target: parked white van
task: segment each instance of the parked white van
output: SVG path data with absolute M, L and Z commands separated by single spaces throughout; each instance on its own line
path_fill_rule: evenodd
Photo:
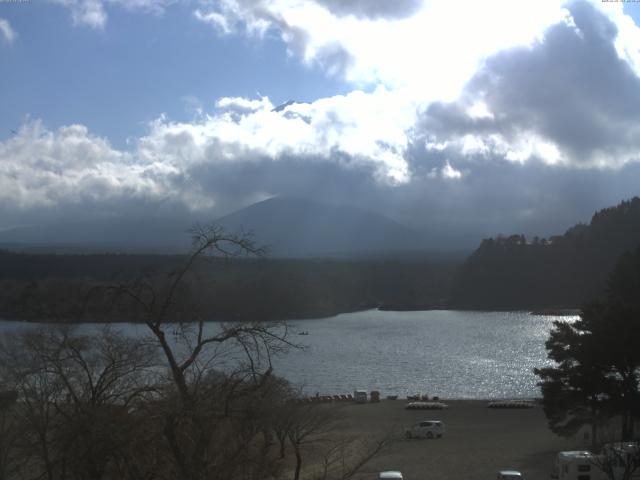
M 555 479 L 564 480 L 599 480 L 603 478 L 603 472 L 597 467 L 597 459 L 594 454 L 588 451 L 562 451 L 557 454 L 551 477 Z
M 405 430 L 405 435 L 407 439 L 416 438 L 441 438 L 445 432 L 445 426 L 443 422 L 438 420 L 429 420 L 425 421 L 422 421 Z

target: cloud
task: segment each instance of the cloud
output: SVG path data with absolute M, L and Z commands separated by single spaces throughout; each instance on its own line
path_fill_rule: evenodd
M 207 13 L 203 13 L 199 8 L 194 11 L 194 17 L 201 22 L 206 23 L 214 27 L 219 33 L 224 34 L 228 34 L 232 32 L 229 22 L 225 16 L 215 11 L 208 11 Z
M 108 18 L 107 7 L 115 6 L 130 11 L 137 11 L 145 13 L 158 14 L 162 14 L 168 6 L 179 0 L 48 0 L 52 3 L 60 5 L 69 9 L 74 25 L 86 26 L 95 29 L 102 29 L 106 26 Z
M 267 97 L 252 99 L 229 97 L 219 99 L 214 110 L 207 113 L 200 111 L 190 122 L 174 122 L 163 115 L 149 124 L 147 133 L 134 141 L 130 150 L 117 150 L 106 139 L 93 135 L 84 125 L 71 125 L 50 131 L 39 121 L 25 123 L 16 135 L 0 144 L 0 202 L 3 220 L 20 218 L 22 222 L 47 212 L 57 212 L 66 216 L 115 214 L 128 216 L 143 209 L 194 212 L 224 212 L 256 200 L 279 194 L 301 194 L 310 190 L 330 192 L 338 198 L 338 191 L 355 192 L 356 186 L 363 190 L 406 183 L 410 180 L 404 153 L 407 146 L 406 129 L 416 122 L 416 107 L 398 95 L 380 87 L 371 93 L 354 92 L 309 103 L 292 103 L 277 109 Z
M 167 202 L 175 204 L 182 210 L 210 205 L 210 198 L 200 196 L 196 188 L 182 188 L 182 172 L 169 162 L 143 162 L 132 153 L 116 150 L 105 140 L 89 133 L 87 128 L 81 125 L 66 126 L 54 131 L 47 130 L 39 121 L 26 123 L 17 134 L 0 145 L 0 211 L 5 222 L 28 221 L 28 217 L 41 217 L 47 214 L 70 217 L 119 214 L 125 216 L 143 211 L 149 214 L 149 208 L 156 208 Z
M 74 25 L 80 25 L 89 27 L 95 29 L 102 29 L 106 25 L 108 17 L 103 4 L 102 0 L 50 0 L 50 2 L 69 8 Z
M 515 4 L 506 0 L 492 0 L 466 3 L 462 13 L 459 5 L 451 2 L 405 0 L 397 2 L 371 1 L 298 0 L 222 0 L 214 2 L 206 2 L 199 8 L 198 18 L 213 24 L 220 33 L 245 34 L 257 39 L 270 35 L 278 35 L 293 54 L 310 66 L 316 66 L 331 74 L 341 76 L 357 85 L 375 85 L 380 83 L 389 88 L 409 87 L 426 99 L 454 98 L 482 59 L 496 51 L 516 45 L 528 44 L 538 36 L 544 27 L 561 19 L 566 13 L 561 1 L 553 0 Z
M 403 154 L 407 139 L 404 129 L 410 127 L 416 120 L 415 107 L 382 87 L 371 93 L 355 91 L 347 95 L 321 99 L 312 103 L 294 103 L 277 110 L 266 97 L 256 100 L 240 98 L 222 98 L 217 103 L 217 110 L 200 121 L 188 123 L 175 123 L 163 118 L 157 119 L 149 133 L 138 141 L 139 153 L 146 158 L 152 158 L 160 151 L 170 155 L 174 162 L 190 164 L 201 162 L 223 163 L 249 161 L 253 158 L 268 158 L 275 162 L 286 156 L 294 156 L 301 159 L 323 159 L 327 162 L 340 164 L 347 168 L 363 164 L 371 167 L 380 182 L 400 183 L 408 180 L 407 166 Z
M 70 125 L 51 131 L 38 121 L 25 123 L 16 135 L 0 144 L 0 197 L 4 215 L 11 211 L 34 212 L 38 210 L 73 211 L 78 208 L 127 213 L 127 204 L 152 206 L 163 203 L 187 211 L 201 211 L 235 205 L 263 195 L 276 195 L 283 186 L 282 181 L 259 187 L 260 176 L 251 181 L 241 177 L 230 180 L 229 172 L 255 168 L 270 177 L 266 170 L 296 172 L 300 181 L 313 182 L 313 172 L 344 172 L 350 179 L 357 173 L 366 176 L 366 183 L 399 184 L 408 180 L 407 165 L 403 157 L 406 139 L 402 126 L 410 126 L 415 120 L 415 110 L 398 103 L 395 96 L 381 88 L 371 93 L 357 92 L 325 99 L 309 104 L 292 104 L 277 110 L 268 99 L 221 98 L 212 113 L 201 112 L 190 122 L 174 122 L 163 116 L 150 123 L 147 134 L 135 140 L 132 150 L 116 150 L 107 140 L 91 134 L 85 125 Z M 225 183 L 202 182 L 203 178 L 226 178 Z M 223 193 L 228 188 L 237 193 Z
M 640 110 L 640 78 L 627 61 L 619 56 L 615 46 L 618 30 L 612 20 L 586 2 L 575 2 L 568 6 L 571 17 L 550 27 L 541 39 L 530 46 L 508 49 L 489 58 L 466 86 L 460 98 L 453 102 L 434 102 L 426 110 L 419 125 L 427 145 L 447 144 L 461 153 L 503 157 L 509 160 L 522 162 L 536 157 L 547 163 L 587 167 L 615 168 L 626 163 L 640 161 L 640 121 L 636 113 Z
M 10 45 L 14 42 L 17 37 L 17 33 L 13 29 L 11 25 L 7 19 L 0 18 L 0 38 L 2 38 L 3 42 Z
M 104 3 L 121 7 L 129 11 L 137 11 L 145 13 L 158 14 L 163 14 L 167 7 L 179 2 L 181 0 L 103 0 Z

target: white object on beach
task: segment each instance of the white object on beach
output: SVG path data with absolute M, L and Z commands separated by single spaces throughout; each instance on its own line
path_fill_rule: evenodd
M 435 409 L 445 409 L 449 406 L 441 402 L 429 402 L 417 401 L 415 402 L 409 402 L 405 408 L 408 409 L 426 410 Z
M 367 403 L 368 399 L 367 391 L 363 390 L 357 390 L 355 391 L 354 392 L 354 401 L 357 403 Z
M 503 470 L 499 472 L 498 471 L 497 480 L 524 480 L 524 478 L 520 472 L 519 471 L 511 470 Z
M 493 401 L 489 402 L 487 406 L 490 408 L 535 408 L 535 402 L 528 400 L 504 400 L 502 401 Z
M 378 476 L 378 480 L 403 480 L 402 472 L 398 471 L 382 471 L 384 472 L 380 472 Z

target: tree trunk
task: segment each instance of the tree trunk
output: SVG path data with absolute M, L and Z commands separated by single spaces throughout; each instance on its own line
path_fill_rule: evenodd
M 597 447 L 597 438 L 596 440 L 597 432 L 597 423 L 599 419 L 598 416 L 597 403 L 597 399 L 594 395 L 591 398 L 591 447 L 594 452 Z
M 299 445 L 294 444 L 295 455 L 296 459 L 296 466 L 293 480 L 299 480 L 302 462 L 302 458 L 300 450 Z
M 177 428 L 175 419 L 173 415 L 166 416 L 163 431 L 164 436 L 168 443 L 170 450 L 182 477 L 186 479 L 190 478 L 187 466 L 187 461 L 178 441 L 176 434 L 176 428 Z
M 163 331 L 159 328 L 147 323 L 149 327 L 158 340 L 168 362 L 172 376 L 181 398 L 185 406 L 191 406 L 192 401 L 185 376 L 176 359 Z

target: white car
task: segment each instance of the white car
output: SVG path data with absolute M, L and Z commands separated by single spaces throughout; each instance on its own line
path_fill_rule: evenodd
M 405 430 L 405 434 L 407 438 L 441 438 L 445 432 L 445 427 L 443 422 L 438 420 L 430 420 L 426 421 L 422 421 Z

